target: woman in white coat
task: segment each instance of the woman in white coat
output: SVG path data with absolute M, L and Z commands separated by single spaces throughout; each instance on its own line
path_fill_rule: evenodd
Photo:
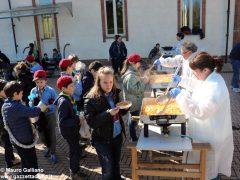
M 169 92 L 169 96 L 175 98 L 183 113 L 189 116 L 188 129 L 188 134 L 192 137 L 194 142 L 205 142 L 211 144 L 211 150 L 207 154 L 206 179 L 219 179 L 219 173 L 229 176 L 231 175 L 231 166 L 234 148 L 233 141 L 232 124 L 231 117 L 229 93 L 224 80 L 219 73 L 223 66 L 223 61 L 219 59 L 215 59 L 205 52 L 202 52 L 195 57 L 190 63 L 189 65 L 197 79 L 174 77 L 175 81 L 180 81 L 179 85 L 186 89 L 174 88 Z M 199 153 L 195 152 L 189 152 L 185 159 L 186 163 L 196 163 L 199 159 Z M 192 80 L 192 84 L 188 82 Z M 189 90 L 193 92 L 189 94 Z M 191 84 L 191 87 L 186 85 Z
M 153 64 L 158 67 L 159 66 L 161 66 L 169 68 L 174 68 L 178 67 L 181 62 L 182 64 L 181 63 L 182 68 L 182 72 L 181 75 L 187 77 L 192 77 L 192 71 L 189 66 L 189 62 L 196 56 L 197 52 L 197 47 L 194 43 L 187 41 L 181 45 L 181 55 L 177 55 L 173 57 L 169 57 L 167 58 L 160 57 L 159 59 L 155 60 Z

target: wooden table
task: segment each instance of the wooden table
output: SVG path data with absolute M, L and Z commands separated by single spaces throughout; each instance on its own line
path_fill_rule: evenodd
M 201 180 L 205 180 L 206 170 L 206 153 L 210 148 L 210 144 L 206 143 L 191 143 L 191 148 L 190 146 L 191 151 L 200 151 L 200 164 L 176 164 L 156 163 L 144 162 L 142 163 L 138 162 L 137 150 L 140 148 L 138 147 L 145 148 L 141 150 L 152 150 L 155 148 L 159 148 L 157 150 L 165 151 L 169 151 L 167 144 L 168 144 L 172 151 L 179 151 L 177 150 L 185 151 L 189 151 L 189 142 L 184 140 L 185 145 L 183 146 L 180 145 L 182 142 L 179 143 L 179 146 L 174 143 L 174 137 L 172 137 L 172 143 L 164 143 L 167 142 L 167 139 L 163 140 L 159 133 L 159 142 L 162 142 L 162 146 L 160 144 L 155 142 L 158 140 L 155 136 L 155 140 L 150 138 L 153 137 L 153 134 L 148 138 L 144 138 L 142 131 L 137 144 L 132 144 L 128 146 L 131 150 L 132 160 L 132 180 L 139 180 L 139 176 L 149 176 L 172 177 L 180 177 L 193 178 L 197 178 Z M 182 171 L 185 169 L 198 169 L 200 172 L 192 172 Z M 180 141 L 177 138 L 176 141 Z M 161 167 L 161 170 L 157 169 Z

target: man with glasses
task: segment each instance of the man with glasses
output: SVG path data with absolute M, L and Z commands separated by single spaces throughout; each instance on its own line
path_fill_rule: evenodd
M 181 64 L 182 62 L 182 74 L 180 75 L 187 77 L 194 77 L 192 73 L 192 71 L 189 66 L 189 62 L 196 56 L 197 52 L 197 47 L 194 43 L 187 41 L 185 42 L 184 42 L 180 49 L 181 51 L 181 55 L 177 55 L 173 57 L 170 57 L 166 58 L 160 57 L 159 59 L 155 60 L 153 64 L 156 66 L 160 66 L 160 65 L 164 67 L 173 68 L 178 66 L 180 62 Z

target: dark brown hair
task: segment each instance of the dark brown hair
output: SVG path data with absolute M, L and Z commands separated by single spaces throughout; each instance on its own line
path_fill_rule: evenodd
M 198 54 L 190 61 L 189 65 L 192 70 L 196 70 L 197 69 L 204 70 L 202 69 L 206 68 L 210 69 L 213 72 L 216 67 L 216 72 L 220 73 L 222 69 L 224 64 L 223 59 L 220 57 L 214 57 L 205 52 L 202 52 Z
M 2 91 L 5 86 L 7 82 L 5 80 L 1 79 L 0 80 L 0 91 Z
M 79 60 L 78 56 L 77 56 L 74 54 L 70 54 L 68 57 L 68 59 L 74 63 L 74 62 L 78 62 Z
M 14 70 L 14 71 L 17 77 L 19 76 L 19 74 L 27 72 L 30 72 L 30 70 L 28 66 L 25 62 L 19 62 L 15 65 Z
M 103 67 L 102 63 L 98 61 L 94 61 L 90 63 L 88 67 L 88 68 L 90 72 L 93 68 L 94 71 L 98 71 L 99 69 L 99 68 Z
M 12 98 L 14 93 L 16 92 L 18 95 L 22 90 L 23 92 L 23 88 L 22 86 L 19 82 L 15 81 L 11 81 L 7 83 L 3 89 L 5 93 L 8 98 Z

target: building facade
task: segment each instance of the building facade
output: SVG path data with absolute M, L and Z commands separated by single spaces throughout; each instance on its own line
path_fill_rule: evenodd
M 109 59 L 108 50 L 114 39 L 114 34 L 121 34 L 126 45 L 129 53 L 138 53 L 143 57 L 147 57 L 149 52 L 157 42 L 164 46 L 173 46 L 177 43 L 176 36 L 177 32 L 182 30 L 186 34 L 185 39 L 196 43 L 200 50 L 204 50 L 213 55 L 225 55 L 227 26 L 227 16 L 228 0 L 74 0 L 70 1 L 64 0 L 1 0 L 0 5 L 0 50 L 10 57 L 12 61 L 24 58 L 28 51 L 23 52 L 30 42 L 36 42 L 41 55 L 46 52 L 51 57 L 53 48 L 59 49 L 61 53 L 67 55 L 71 53 L 77 54 L 81 60 L 98 59 Z M 239 1 L 231 0 L 229 18 L 229 29 L 228 48 L 230 53 L 233 44 L 240 41 L 239 30 L 240 5 Z M 13 23 L 10 21 L 13 16 Z M 9 1 L 11 5 L 11 11 L 9 5 Z

